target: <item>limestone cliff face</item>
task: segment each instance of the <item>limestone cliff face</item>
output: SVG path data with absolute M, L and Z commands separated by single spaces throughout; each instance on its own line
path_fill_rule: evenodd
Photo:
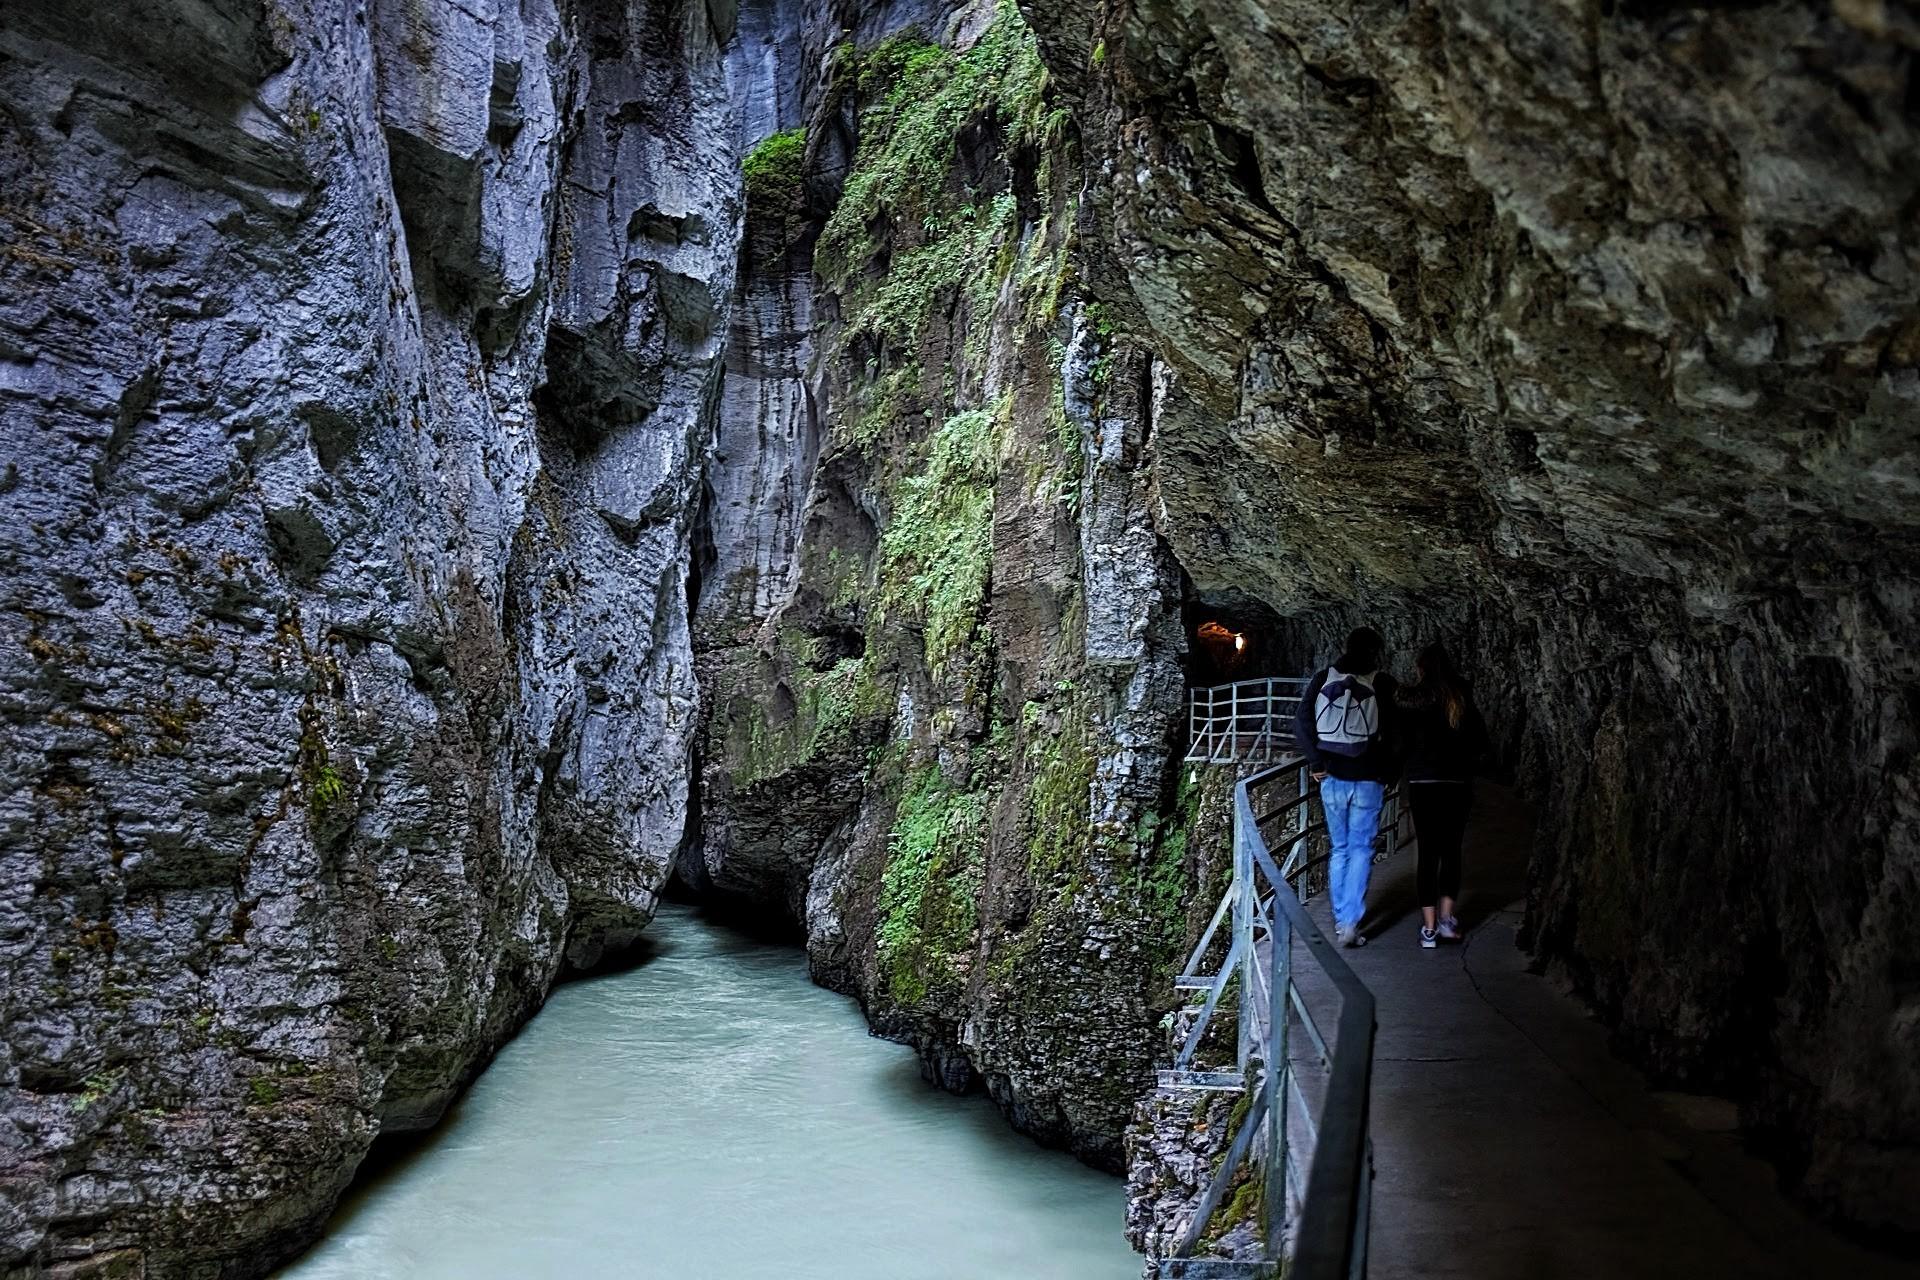
M 1439 634 L 1463 651 L 1545 811 L 1530 910 L 1533 945 L 1590 993 L 1633 1052 L 1663 1075 L 1739 1094 L 1814 1198 L 1864 1224 L 1920 1229 L 1920 998 L 1902 926 L 1920 907 L 1914 627 L 1920 524 L 1920 229 L 1916 229 L 1915 15 L 1905 4 L 1668 5 L 1137 0 L 1094 7 L 1028 0 L 1022 6 L 1084 131 L 1092 252 L 1115 265 L 1088 273 L 1123 327 L 1149 337 L 1170 371 L 1150 446 L 1157 524 L 1200 594 L 1242 591 L 1270 607 L 1302 668 L 1356 620 L 1379 622 L 1400 648 Z
M 1030 34 L 1010 4 L 977 3 L 849 14 L 797 113 L 768 125 L 806 130 L 786 184 L 757 188 L 751 152 L 743 301 L 718 424 L 711 553 L 695 623 L 706 694 L 700 837 L 681 860 L 685 878 L 708 891 L 769 905 L 804 924 L 816 978 L 858 995 L 877 1029 L 915 1044 L 930 1077 L 952 1089 L 984 1085 L 1019 1127 L 1111 1166 L 1131 1103 L 1149 1080 L 1158 979 L 1184 928 L 1185 846 L 1161 821 L 1173 790 L 1168 761 L 1181 700 L 1179 577 L 1153 527 L 1141 461 L 1148 428 L 1145 360 L 1116 350 L 1108 324 L 1081 306 L 1071 279 L 1080 177 L 1070 121 L 1054 100 Z
M 982 1082 L 1019 1126 L 1108 1165 L 1152 1061 L 1166 969 L 1222 873 L 1176 775 L 1185 601 L 1259 609 L 1300 668 L 1363 617 L 1408 647 L 1438 632 L 1466 654 L 1507 749 L 1544 803 L 1531 933 L 1663 1074 L 1739 1093 L 1813 1196 L 1861 1223 L 1920 1229 L 1920 998 L 1900 927 L 1920 906 L 1914 653 L 1920 327 L 1913 15 L 1905 5 L 1149 0 L 748 0 L 14 2 L 0 18 L 0 677 L 8 742 L 0 758 L 0 1274 L 255 1275 L 311 1234 L 377 1132 L 425 1126 L 562 972 L 630 942 L 666 877 L 800 921 L 814 965 L 951 1088 Z
M 1575 977 L 1659 1074 L 1740 1094 L 1815 1197 L 1861 1222 L 1909 1226 L 1920 1086 L 1911 1066 L 1915 1018 L 1891 923 L 1915 903 L 1912 657 L 1916 357 L 1910 30 L 1893 10 L 1790 5 L 1671 11 L 1647 6 L 1062 4 L 1023 3 L 1048 76 L 1037 100 L 1057 125 L 1028 129 L 992 37 L 1016 21 L 983 5 L 837 21 L 852 30 L 764 129 L 806 127 L 786 203 L 748 221 L 780 232 L 742 276 L 769 282 L 730 370 L 720 437 L 754 442 L 718 460 L 713 571 L 703 590 L 704 828 L 682 865 L 694 883 L 776 905 L 807 924 L 818 975 L 861 994 L 878 1026 L 912 1039 L 947 1084 L 984 1079 L 1019 1123 L 1106 1160 L 1116 1114 L 1071 1082 L 1048 1021 L 1016 1010 L 1041 991 L 1136 1083 L 1148 1058 L 1145 1001 L 1106 1003 L 1115 989 L 1154 988 L 1147 960 L 1081 986 L 1059 959 L 1114 925 L 1137 939 L 1148 898 L 1202 902 L 1209 870 L 1152 829 L 1178 817 L 1162 761 L 1174 735 L 1177 589 L 1269 617 L 1278 647 L 1303 670 L 1362 618 L 1410 648 L 1438 634 L 1467 656 L 1507 748 L 1544 803 L 1531 933 L 1542 955 Z M 1056 854 L 1066 883 L 1113 889 L 1107 906 L 1047 890 Z M 1034 313 L 1035 249 L 1053 245 L 1049 299 Z M 926 541 L 967 548 L 968 576 L 924 553 Z M 908 28 L 952 57 L 885 43 Z
M 25 0 L 0 15 L 0 672 L 7 743 L 0 757 L 0 1274 L 254 1275 L 312 1234 L 376 1133 L 426 1126 L 568 964 L 588 965 L 646 924 L 686 817 L 686 755 L 695 703 L 686 603 L 689 533 L 733 288 L 739 183 L 720 47 L 728 36 L 702 4 L 309 2 L 76 5 Z

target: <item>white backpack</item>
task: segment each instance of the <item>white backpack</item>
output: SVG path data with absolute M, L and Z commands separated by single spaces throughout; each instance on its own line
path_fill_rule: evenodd
M 1315 702 L 1315 728 L 1319 747 L 1324 751 L 1351 757 L 1360 756 L 1380 732 L 1379 700 L 1374 687 L 1378 672 L 1362 675 L 1342 673 L 1329 667 Z

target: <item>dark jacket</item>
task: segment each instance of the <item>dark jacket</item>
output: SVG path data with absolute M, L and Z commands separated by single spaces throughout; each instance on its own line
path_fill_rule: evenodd
M 1405 750 L 1407 782 L 1471 782 L 1490 753 L 1490 740 L 1484 721 L 1469 697 L 1458 727 L 1450 725 L 1444 709 L 1435 698 L 1415 686 L 1402 690 L 1397 700 L 1399 730 Z
M 1390 782 L 1398 773 L 1396 743 L 1398 711 L 1394 701 L 1398 685 L 1394 678 L 1384 671 L 1377 673 L 1372 683 L 1379 705 L 1379 732 L 1360 756 L 1348 756 L 1321 750 L 1315 726 L 1317 698 L 1327 679 L 1328 670 L 1351 674 L 1337 664 L 1333 667 L 1316 673 L 1306 686 L 1295 713 L 1295 742 L 1306 756 L 1311 770 L 1349 781 Z

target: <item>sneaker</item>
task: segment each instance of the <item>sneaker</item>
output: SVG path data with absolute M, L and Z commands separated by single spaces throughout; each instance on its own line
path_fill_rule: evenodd
M 1425 949 L 1432 949 L 1436 947 L 1438 934 L 1435 929 L 1431 929 L 1423 925 L 1419 930 L 1420 946 Z
M 1450 915 L 1440 918 L 1436 932 L 1438 937 L 1447 940 L 1456 940 L 1460 937 L 1457 917 Z
M 1336 937 L 1339 945 L 1349 948 L 1356 948 L 1365 946 L 1367 942 L 1365 935 L 1361 933 L 1357 926 L 1345 926 L 1336 930 Z

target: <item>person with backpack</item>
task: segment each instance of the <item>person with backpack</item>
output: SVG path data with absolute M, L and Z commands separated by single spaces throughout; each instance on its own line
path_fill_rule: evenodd
M 1394 700 L 1401 713 L 1401 729 L 1406 746 L 1406 789 L 1418 843 L 1417 887 L 1422 916 L 1419 938 L 1422 948 L 1434 948 L 1439 940 L 1455 940 L 1461 935 L 1454 909 L 1461 882 L 1461 850 L 1473 792 L 1472 778 L 1491 747 L 1487 730 L 1466 683 L 1443 646 L 1436 643 L 1426 646 L 1417 657 L 1415 682 L 1399 690 Z
M 1381 669 L 1385 644 L 1377 631 L 1365 626 L 1350 633 L 1339 659 L 1309 680 L 1295 713 L 1295 740 L 1318 783 L 1331 849 L 1328 877 L 1337 941 L 1347 947 L 1364 946 L 1367 940 L 1360 928 L 1386 786 L 1396 771 L 1391 736 L 1396 681 Z

